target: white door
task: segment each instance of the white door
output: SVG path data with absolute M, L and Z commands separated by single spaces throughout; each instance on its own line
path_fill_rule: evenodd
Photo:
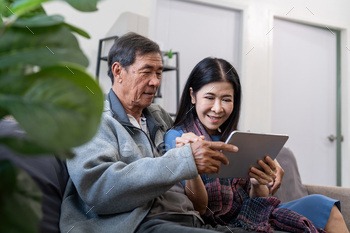
M 320 28 L 279 19 L 274 19 L 273 52 L 272 132 L 287 133 L 290 137 L 286 145 L 293 151 L 296 157 L 303 183 L 330 185 L 336 185 L 336 141 L 331 142 L 327 136 L 336 134 L 336 67 L 337 63 L 336 44 L 336 34 L 327 28 Z
M 239 73 L 240 68 L 241 34 L 242 17 L 240 12 L 232 9 L 210 6 L 198 3 L 170 0 L 156 0 L 155 23 L 155 27 L 154 31 L 151 35 L 152 39 L 158 42 L 163 50 L 167 50 L 171 49 L 180 53 L 180 93 L 191 71 L 197 63 L 205 57 L 212 56 L 225 59 L 234 65 Z M 167 111 L 172 113 L 176 111 L 175 100 L 175 79 L 170 72 L 166 72 L 163 77 L 161 94 L 162 92 L 164 97 L 164 106 Z

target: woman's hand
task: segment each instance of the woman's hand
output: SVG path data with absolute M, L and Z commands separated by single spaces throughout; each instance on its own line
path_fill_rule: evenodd
M 205 139 L 204 136 L 198 136 L 191 132 L 189 133 L 183 133 L 181 137 L 177 137 L 176 140 L 176 148 L 182 147 L 184 145 L 188 143 L 191 143 L 204 140 Z
M 207 191 L 203 182 L 199 174 L 198 177 L 191 180 L 186 180 L 185 184 L 185 193 L 192 202 L 194 206 L 195 210 L 196 210 L 201 214 L 199 215 L 204 215 L 206 211 L 208 204 L 208 198 Z
M 263 160 L 259 160 L 258 163 L 262 170 L 258 169 L 254 167 L 251 168 L 249 174 L 251 177 L 256 179 L 258 183 L 262 185 L 266 185 L 272 182 L 276 179 L 276 165 L 274 161 L 268 156 L 265 157 L 265 163 Z
M 281 185 L 284 174 L 284 170 L 283 169 L 278 162 L 276 158 L 274 161 L 276 166 L 276 177 L 274 181 L 269 183 L 268 185 L 270 186 L 270 194 L 273 195 L 275 194 L 280 187 Z
M 251 177 L 251 181 L 252 187 L 250 192 L 250 196 L 252 197 L 256 197 L 268 196 L 269 192 L 270 192 L 266 185 L 270 183 L 270 184 L 273 183 L 276 178 L 277 169 L 276 166 L 275 162 L 268 156 L 265 157 L 265 162 L 261 160 L 258 161 L 259 166 L 263 169 L 261 170 L 254 167 L 253 166 L 250 170 L 249 175 Z

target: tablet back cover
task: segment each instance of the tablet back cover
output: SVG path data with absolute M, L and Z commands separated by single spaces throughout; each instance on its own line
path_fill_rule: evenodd
M 233 131 L 227 140 L 226 143 L 234 145 L 238 147 L 238 152 L 223 152 L 229 160 L 229 165 L 221 164 L 220 171 L 219 173 L 211 174 L 207 174 L 208 177 L 213 178 L 249 178 L 249 169 L 253 166 L 261 170 L 261 168 L 257 163 L 258 159 L 264 160 L 265 155 L 269 155 L 274 160 L 288 139 L 288 135 L 272 134 L 266 134 L 246 132 Z

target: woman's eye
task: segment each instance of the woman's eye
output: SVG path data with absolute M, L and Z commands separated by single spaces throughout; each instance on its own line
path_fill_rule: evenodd
M 232 100 L 230 99 L 223 99 L 224 102 L 232 102 Z
M 209 100 L 213 100 L 214 98 L 215 97 L 210 97 L 206 96 L 208 97 L 204 97 Z

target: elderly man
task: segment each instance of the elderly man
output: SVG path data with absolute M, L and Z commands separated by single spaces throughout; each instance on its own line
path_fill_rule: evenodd
M 210 226 L 204 224 L 199 214 L 185 194 L 183 188 L 179 182 L 188 179 L 193 179 L 200 174 L 217 172 L 221 162 L 227 165 L 228 159 L 218 150 L 237 151 L 235 147 L 219 142 L 200 141 L 166 152 L 163 137 L 167 130 L 172 127 L 172 119 L 163 109 L 156 105 L 150 105 L 160 84 L 163 67 L 161 53 L 157 44 L 150 40 L 134 33 L 129 33 L 116 40 L 108 55 L 109 75 L 112 81 L 112 88 L 108 95 L 99 131 L 89 143 L 75 149 L 76 155 L 74 159 L 67 161 L 70 177 L 62 205 L 60 224 L 61 232 L 175 232 L 239 232 L 244 230 L 220 226 L 214 229 Z

